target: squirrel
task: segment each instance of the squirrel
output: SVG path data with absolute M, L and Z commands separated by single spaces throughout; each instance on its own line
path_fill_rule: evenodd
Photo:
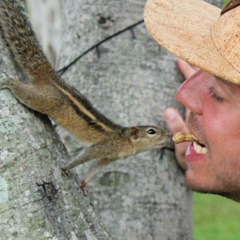
M 158 128 L 154 126 L 142 126 L 124 127 L 113 122 L 95 109 L 88 100 L 74 88 L 63 81 L 52 67 L 43 52 L 29 21 L 25 15 L 23 10 L 16 0 L 0 0 L 0 28 L 4 39 L 9 49 L 15 63 L 23 73 L 27 81 L 25 82 L 11 78 L 7 78 L 0 82 L 0 89 L 8 88 L 21 103 L 34 110 L 47 115 L 54 121 L 59 124 L 84 143 L 88 145 L 74 160 L 61 169 L 66 173 L 76 166 L 91 160 L 97 160 L 95 164 L 91 166 L 85 178 L 81 184 L 82 189 L 88 183 L 100 168 L 115 160 L 127 157 L 141 152 L 163 147 L 166 142 L 170 139 L 171 135 L 169 131 Z

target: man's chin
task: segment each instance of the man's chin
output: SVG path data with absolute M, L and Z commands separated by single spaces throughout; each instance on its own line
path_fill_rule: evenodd
M 194 191 L 199 193 L 208 194 L 218 194 L 222 191 L 218 191 L 217 192 L 215 184 L 214 186 L 210 185 L 210 181 L 207 181 L 206 177 L 202 177 L 205 175 L 201 174 L 196 174 L 196 173 L 193 169 L 189 168 L 188 168 L 186 172 L 186 180 L 189 187 Z
M 228 192 L 225 192 L 221 190 L 217 189 L 205 184 L 200 185 L 200 184 L 196 182 L 190 181 L 187 180 L 188 186 L 195 192 L 201 193 L 204 194 L 212 194 L 217 195 L 231 199 L 235 201 L 240 202 L 240 190 L 239 192 L 231 191 L 228 188 Z

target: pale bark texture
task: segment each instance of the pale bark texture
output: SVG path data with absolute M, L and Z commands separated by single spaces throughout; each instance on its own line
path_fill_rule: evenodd
M 20 104 L 8 90 L 2 90 L 0 93 L 0 200 L 0 239 L 3 240 L 19 239 L 24 240 L 57 239 L 61 240 L 72 239 L 110 239 L 88 199 L 84 196 L 73 178 L 68 178 L 61 171 L 60 166 L 69 161 L 64 145 L 59 140 L 59 138 L 52 127 L 48 118 L 38 113 L 32 111 Z M 7 77 L 12 77 L 18 79 L 23 77 L 20 73 L 16 71 L 5 46 L 0 36 L 0 81 Z
M 151 39 L 143 23 L 130 30 L 126 31 L 95 49 L 85 56 L 67 71 L 63 76 L 64 80 L 75 85 L 102 113 L 116 122 L 125 126 L 150 124 L 166 128 L 163 119 L 164 109 L 169 106 L 178 107 L 174 97 L 177 89 L 182 80 L 177 70 L 174 58 Z M 112 163 L 97 174 L 88 187 L 89 192 L 88 196 L 92 201 L 96 210 L 100 215 L 105 226 L 113 239 L 124 240 L 129 239 L 133 240 L 172 239 L 192 239 L 191 192 L 186 185 L 184 173 L 178 166 L 174 158 L 174 152 L 166 150 L 162 158 L 160 151 L 147 152 Z M 141 0 L 133 1 L 129 0 L 121 1 L 91 1 L 62 1 L 63 9 L 67 9 L 63 19 L 63 47 L 61 51 L 60 62 L 60 68 L 93 45 L 111 35 L 143 19 L 143 12 L 145 1 Z M 81 182 L 90 164 L 85 164 L 76 168 L 73 172 L 77 173 Z M 108 22 L 108 27 L 98 22 L 99 15 Z M 73 157 L 76 153 L 69 145 L 70 140 L 68 136 L 65 143 L 73 153 Z M 79 147 L 78 141 L 75 147 Z M 173 146 L 169 142 L 169 148 Z
M 53 0 L 49 1 L 41 0 L 34 1 L 30 0 L 26 0 L 26 5 L 28 10 L 29 16 L 35 30 L 40 41 L 44 51 L 47 55 L 48 58 L 53 66 L 56 66 L 58 56 L 60 51 L 61 41 L 61 5 L 59 0 Z

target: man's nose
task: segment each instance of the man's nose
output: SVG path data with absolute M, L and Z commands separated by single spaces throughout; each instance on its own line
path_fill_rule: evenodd
M 204 98 L 205 90 L 204 92 L 205 85 L 204 87 L 201 71 L 203 70 L 199 70 L 183 83 L 178 90 L 176 97 L 178 102 L 180 103 L 193 112 L 200 115 L 202 114 L 202 108 L 203 104 L 202 101 Z

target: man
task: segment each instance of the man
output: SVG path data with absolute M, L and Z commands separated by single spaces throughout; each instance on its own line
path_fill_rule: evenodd
M 148 0 L 145 10 L 145 23 L 150 33 L 158 43 L 186 62 L 179 60 L 178 67 L 187 79 L 181 86 L 177 93 L 177 100 L 190 111 L 186 120 L 186 125 L 175 109 L 167 109 L 165 113 L 165 119 L 172 132 L 191 131 L 200 143 L 180 144 L 176 147 L 176 155 L 180 165 L 186 169 L 186 178 L 189 185 L 193 190 L 218 194 L 240 201 L 240 23 L 240 0 L 232 1 L 223 11 L 201 0 Z

